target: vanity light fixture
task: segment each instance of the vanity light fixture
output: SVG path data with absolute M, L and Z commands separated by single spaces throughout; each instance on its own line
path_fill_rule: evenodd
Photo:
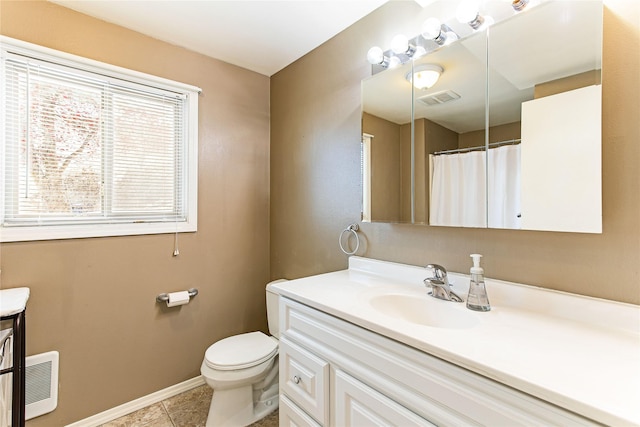
M 459 22 L 468 24 L 475 32 L 483 29 L 490 25 L 494 22 L 493 18 L 489 16 L 482 16 L 479 12 L 479 2 L 476 0 L 463 0 L 458 6 L 456 13 L 456 16 Z
M 423 46 L 416 46 L 403 35 L 397 35 L 392 41 L 392 46 L 391 50 L 385 52 L 379 47 L 375 46 L 369 49 L 367 55 L 367 59 L 370 64 L 380 66 L 385 69 L 392 69 L 408 61 L 408 60 L 417 58 L 426 54 L 427 52 Z
M 441 66 L 434 64 L 423 64 L 415 67 L 412 73 L 411 72 L 406 75 L 406 79 L 413 84 L 415 88 L 422 90 L 423 89 L 428 89 L 435 85 L 439 79 L 444 70 Z
M 440 46 L 451 43 L 459 38 L 457 34 L 446 25 L 442 24 L 439 19 L 432 17 L 424 21 L 422 28 L 422 35 L 425 39 L 432 40 Z

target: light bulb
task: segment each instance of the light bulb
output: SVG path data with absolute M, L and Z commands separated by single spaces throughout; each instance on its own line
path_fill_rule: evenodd
M 381 48 L 377 46 L 375 46 L 370 48 L 367 54 L 367 59 L 370 64 L 374 65 L 378 65 L 383 63 L 384 59 L 384 54 Z
M 392 39 L 391 46 L 393 52 L 397 54 L 406 54 L 409 49 L 409 45 L 407 37 L 401 34 L 398 34 Z
M 494 24 L 495 22 L 495 21 L 493 17 L 488 15 L 483 16 L 483 20 L 482 25 L 478 28 L 481 30 L 485 29 L 485 28 Z
M 415 52 L 413 56 L 414 59 L 419 58 L 425 55 L 426 55 L 427 51 L 426 50 L 423 46 L 417 46 Z
M 463 0 L 458 6 L 456 14 L 458 20 L 462 23 L 467 23 L 475 31 L 483 30 L 485 28 L 494 23 L 493 17 L 487 16 L 482 16 L 479 12 L 479 4 L 478 0 Z
M 472 22 L 478 18 L 479 14 L 479 6 L 477 0 L 463 0 L 459 5 L 456 12 L 456 16 L 459 22 L 468 24 Z
M 436 18 L 431 17 L 427 19 L 423 24 L 422 29 L 422 36 L 426 39 L 430 39 L 435 40 L 440 37 L 442 32 L 441 29 L 442 23 Z
M 400 64 L 401 66 L 401 59 L 396 56 L 391 56 L 393 57 L 389 58 L 389 63 L 388 68 L 390 68 L 390 69 L 398 67 Z
M 453 31 L 451 30 L 452 31 L 448 31 L 444 34 L 446 34 L 445 46 L 447 44 L 449 44 L 457 40 L 459 40 L 459 36 Z

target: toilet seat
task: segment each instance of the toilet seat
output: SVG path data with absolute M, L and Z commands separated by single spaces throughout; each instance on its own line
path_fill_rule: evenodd
M 206 351 L 205 356 L 205 364 L 210 368 L 223 371 L 245 369 L 258 365 L 267 361 L 276 355 L 278 351 L 278 343 L 276 339 L 268 336 L 261 332 L 252 332 L 226 338 L 219 341 L 210 346 Z

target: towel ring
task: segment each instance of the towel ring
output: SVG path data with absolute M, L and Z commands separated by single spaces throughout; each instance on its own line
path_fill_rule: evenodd
M 357 233 L 359 227 L 355 222 L 346 228 L 342 231 L 339 237 L 339 244 L 340 248 L 344 254 L 349 255 L 354 255 L 358 251 L 360 242 L 359 241 L 359 237 Z M 356 240 L 356 245 L 354 251 L 347 251 L 343 245 L 342 240 L 343 242 L 343 237 L 346 233 L 352 233 Z M 348 242 L 348 236 L 347 238 L 347 244 Z

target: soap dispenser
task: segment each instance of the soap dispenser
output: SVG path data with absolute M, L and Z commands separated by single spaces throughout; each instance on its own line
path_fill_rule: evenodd
M 484 277 L 484 270 L 480 266 L 480 258 L 483 256 L 479 254 L 471 254 L 470 256 L 473 260 L 473 266 L 470 270 L 470 285 L 466 304 L 467 308 L 477 311 L 490 311 L 491 309 L 485 286 Z

